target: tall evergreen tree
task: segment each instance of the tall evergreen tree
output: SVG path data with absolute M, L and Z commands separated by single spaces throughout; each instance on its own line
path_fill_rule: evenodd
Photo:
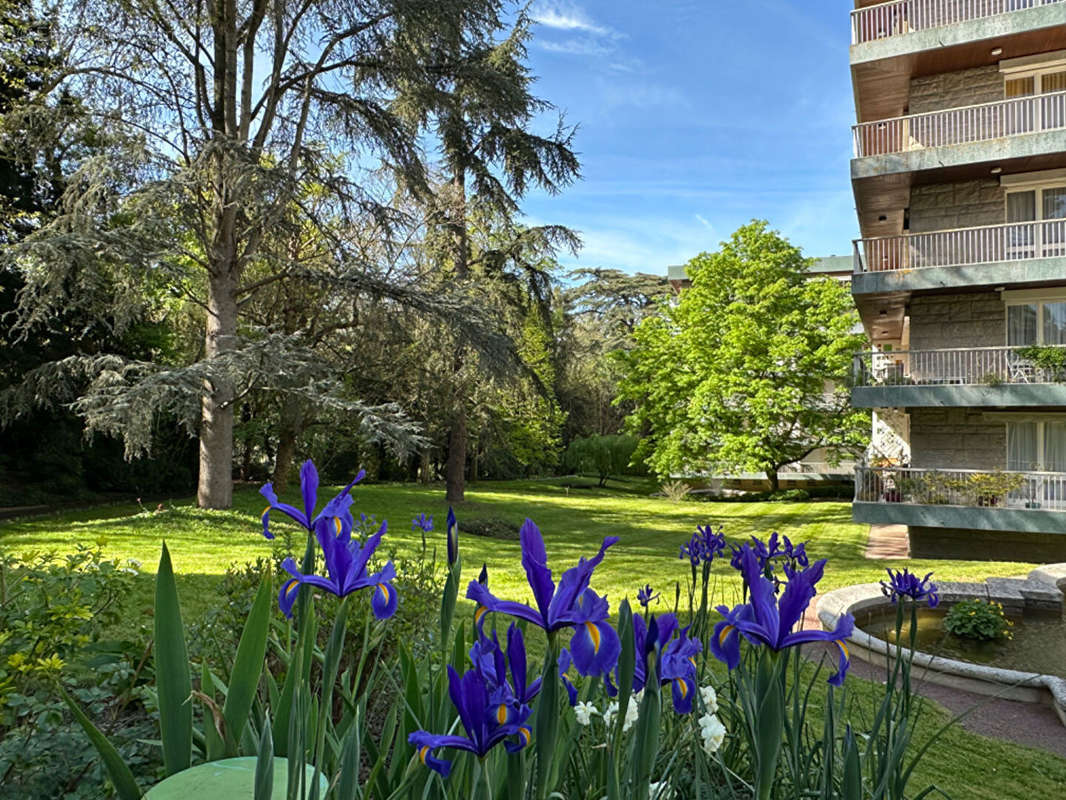
M 397 113 L 393 102 L 401 90 L 437 85 L 456 66 L 435 43 L 459 41 L 499 24 L 497 0 L 273 0 L 181 0 L 160 4 L 152 0 L 59 2 L 52 23 L 67 64 L 40 88 L 44 97 L 68 90 L 82 98 L 113 144 L 109 151 L 86 161 L 69 180 L 59 215 L 10 250 L 26 281 L 19 305 L 23 328 L 72 305 L 99 299 L 97 289 L 106 275 L 110 288 L 109 323 L 118 331 L 141 313 L 147 297 L 178 296 L 202 309 L 203 344 L 191 363 L 163 371 L 157 364 L 110 359 L 64 366 L 108 380 L 83 407 L 89 427 L 123 433 L 132 452 L 144 447 L 145 420 L 162 408 L 185 416 L 196 402 L 200 448 L 198 502 L 203 507 L 225 508 L 231 504 L 234 410 L 241 393 L 250 390 L 249 370 L 261 377 L 290 368 L 286 337 L 253 341 L 239 323 L 243 306 L 256 291 L 291 276 L 294 266 L 281 249 L 264 247 L 264 241 L 311 224 L 330 245 L 337 288 L 357 284 L 440 311 L 441 303 L 369 278 L 363 262 L 344 245 L 347 227 L 369 217 L 384 225 L 396 218 L 368 187 L 366 164 L 380 159 L 419 197 L 428 191 L 416 130 Z M 312 209 L 297 200 L 312 193 L 329 201 Z M 439 313 L 459 315 L 455 302 Z
M 533 77 L 526 64 L 531 22 L 523 10 L 509 31 L 501 13 L 485 18 L 483 27 L 453 31 L 456 35 L 434 37 L 432 44 L 459 67 L 432 85 L 412 85 L 402 98 L 401 108 L 422 127 L 428 128 L 436 141 L 443 180 L 441 189 L 433 199 L 434 221 L 441 234 L 436 241 L 436 256 L 440 270 L 461 287 L 482 274 L 514 267 L 535 300 L 543 306 L 549 297 L 547 280 L 518 256 L 528 251 L 549 252 L 559 247 L 576 248 L 577 237 L 562 226 L 519 227 L 515 222 L 523 195 L 533 186 L 555 193 L 579 176 L 579 162 L 572 148 L 574 129 L 566 126 L 561 117 L 548 136 L 532 131 L 538 116 L 552 109 L 551 103 L 532 94 Z M 458 345 L 453 352 L 452 378 L 446 391 L 448 422 L 446 481 L 447 500 L 457 502 L 464 498 L 468 440 L 469 388 L 463 384 L 463 367 L 470 354 Z M 492 218 L 498 241 L 472 259 L 470 228 L 474 217 Z

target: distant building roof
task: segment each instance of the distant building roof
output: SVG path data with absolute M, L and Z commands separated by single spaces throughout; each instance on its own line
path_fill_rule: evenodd
M 816 274 L 833 276 L 842 279 L 850 279 L 853 267 L 853 260 L 851 256 L 843 256 L 831 255 L 823 257 L 815 257 L 809 272 Z M 667 279 L 675 291 L 685 287 L 689 285 L 689 280 L 686 270 L 686 265 L 671 265 L 667 267 Z

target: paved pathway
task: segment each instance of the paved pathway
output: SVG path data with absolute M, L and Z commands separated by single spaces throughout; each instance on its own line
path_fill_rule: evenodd
M 870 528 L 865 557 L 873 560 L 896 559 L 908 558 L 909 554 L 909 545 L 906 525 L 900 525 L 872 524 Z

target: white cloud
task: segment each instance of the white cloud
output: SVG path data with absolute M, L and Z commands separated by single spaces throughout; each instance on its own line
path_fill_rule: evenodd
M 546 51 L 574 55 L 605 55 L 613 51 L 614 48 L 591 39 L 578 39 L 574 38 L 558 42 L 549 41 L 537 42 L 537 46 Z
M 693 216 L 706 228 L 713 234 L 715 231 L 714 226 L 704 217 L 697 213 Z
M 566 31 L 578 31 L 593 34 L 599 36 L 613 36 L 614 32 L 609 28 L 597 24 L 579 7 L 570 3 L 551 2 L 542 4 L 532 15 L 533 20 L 549 28 Z

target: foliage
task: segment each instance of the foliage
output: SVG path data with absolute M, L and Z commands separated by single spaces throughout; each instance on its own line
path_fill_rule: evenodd
M 600 488 L 604 486 L 609 478 L 633 473 L 634 469 L 631 462 L 637 447 L 637 441 L 634 437 L 623 434 L 613 435 L 593 435 L 572 440 L 565 454 L 564 462 L 569 469 L 578 472 L 592 472 L 598 476 Z
M 104 796 L 108 777 L 65 704 L 54 692 L 57 680 L 82 704 L 91 709 L 95 720 L 113 736 L 122 755 L 141 772 L 151 776 L 158 762 L 154 749 L 143 741 L 152 737 L 154 725 L 140 698 L 138 686 L 144 679 L 144 646 L 100 638 L 126 610 L 125 602 L 136 579 L 137 565 L 104 559 L 99 549 L 79 545 L 74 553 L 62 559 L 52 554 L 31 554 L 22 559 L 6 556 L 0 563 L 0 713 L 0 797 L 91 798 Z
M 951 607 L 944 619 L 944 626 L 950 633 L 963 638 L 982 640 L 996 640 L 1014 638 L 1011 629 L 1014 623 L 1006 617 L 1001 603 L 975 599 L 960 601 Z
M 852 409 L 846 384 L 854 352 L 862 348 L 863 336 L 851 332 L 857 320 L 848 288 L 832 279 L 811 277 L 809 260 L 764 222 L 755 221 L 737 230 L 718 252 L 698 256 L 687 264 L 693 287 L 682 292 L 677 305 L 661 305 L 658 314 L 643 321 L 636 330 L 636 347 L 625 357 L 620 397 L 637 405 L 627 424 L 645 437 L 638 452 L 657 475 L 703 469 L 764 471 L 776 490 L 778 469 L 824 447 L 831 458 L 865 447 L 869 426 L 866 413 Z
M 158 691 L 163 749 L 190 738 L 197 758 L 213 760 L 232 754 L 256 755 L 266 772 L 275 751 L 288 757 L 291 775 L 311 764 L 343 798 L 356 791 L 400 798 L 463 798 L 578 796 L 619 798 L 666 792 L 714 797 L 807 795 L 850 800 L 873 796 L 877 786 L 889 786 L 888 798 L 903 798 L 922 751 L 905 755 L 917 716 L 908 691 L 909 664 L 894 661 L 876 720 L 868 730 L 852 733 L 846 703 L 830 693 L 821 726 L 808 719 L 808 701 L 819 673 L 804 678 L 797 646 L 812 640 L 836 642 L 852 628 L 849 616 L 832 632 L 790 632 L 792 619 L 778 631 L 763 624 L 771 606 L 801 616 L 826 562 L 787 569 L 788 583 L 769 581 L 755 554 L 775 549 L 758 541 L 732 548 L 741 558 L 749 603 L 730 610 L 711 636 L 712 650 L 730 667 L 730 678 L 715 689 L 702 643 L 711 623 L 708 604 L 711 562 L 727 548 L 723 533 L 701 529 L 702 578 L 694 567 L 685 629 L 671 613 L 635 615 L 623 600 L 614 628 L 607 619 L 607 604 L 587 587 L 614 538 L 604 540 L 597 555 L 564 574 L 557 586 L 550 578 L 540 534 L 528 519 L 520 542 L 530 584 L 539 599 L 538 608 L 496 599 L 485 570 L 466 593 L 480 605 L 470 628 L 454 619 L 462 557 L 452 548 L 435 644 L 417 657 L 402 645 L 390 659 L 375 651 L 388 622 L 365 622 L 362 653 L 352 658 L 343 646 L 355 597 L 345 597 L 327 614 L 325 646 L 316 648 L 318 621 L 310 610 L 321 602 L 305 591 L 295 600 L 283 585 L 279 600 L 295 606 L 295 627 L 279 628 L 264 618 L 266 583 L 259 589 L 238 646 L 219 729 L 210 723 L 218 680 L 204 667 L 197 699 L 204 707 L 204 726 L 174 714 L 187 700 Z M 181 620 L 166 610 L 178 607 L 165 545 L 157 579 L 156 676 L 193 671 L 185 661 Z M 355 520 L 332 503 L 319 519 L 331 580 L 341 579 L 340 565 L 331 554 L 335 527 L 346 538 Z M 289 668 L 276 677 L 255 650 L 253 631 L 270 629 L 271 647 Z M 541 625 L 546 633 L 542 671 L 528 668 L 524 638 Z M 502 614 L 525 619 L 527 634 L 511 624 L 504 651 L 495 632 Z M 241 713 L 230 714 L 237 687 L 253 687 L 265 681 Z M 843 647 L 834 684 L 844 680 L 848 653 Z M 742 627 L 751 644 L 743 646 L 729 625 Z M 450 762 L 449 747 L 476 753 Z M 292 799 L 307 796 L 298 782 L 285 793 Z M 314 548 L 307 547 L 305 572 L 313 568 Z M 573 630 L 567 650 L 559 649 L 568 627 Z M 116 782 L 127 768 L 112 761 Z M 135 786 L 122 796 L 138 797 L 141 789 Z M 659 600 L 647 586 L 646 603 Z M 359 548 L 376 546 L 378 533 Z
M 665 498 L 674 503 L 682 502 L 688 498 L 692 490 L 691 486 L 686 482 L 681 480 L 665 481 L 660 487 L 660 491 Z
M 1037 368 L 1047 373 L 1050 380 L 1062 380 L 1066 372 L 1066 348 L 1059 346 L 1045 346 L 1033 345 L 1017 349 L 1017 354 L 1022 358 L 1030 362 Z

